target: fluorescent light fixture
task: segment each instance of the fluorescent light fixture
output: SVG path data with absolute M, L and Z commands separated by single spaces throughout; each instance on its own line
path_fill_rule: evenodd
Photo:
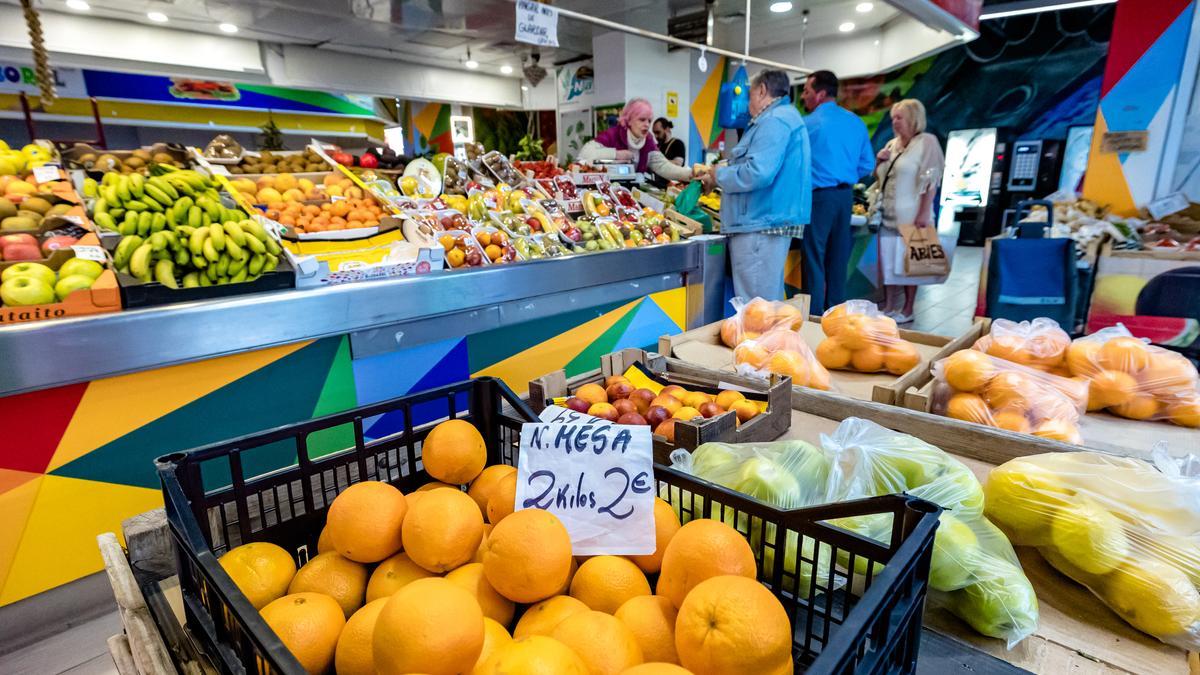
M 513 71 L 512 66 L 508 65 L 501 65 L 500 72 L 505 75 L 510 75 Z
M 855 9 L 857 13 L 866 13 L 871 12 L 874 8 L 874 2 L 861 2 L 856 5 Z
M 479 68 L 479 63 L 473 59 L 468 59 L 464 64 L 466 68 L 473 70 Z
M 221 23 L 218 27 L 220 31 L 230 34 L 237 33 L 239 28 L 236 25 L 229 23 Z
M 147 13 L 147 18 L 154 22 L 161 23 L 165 23 L 169 20 L 166 14 L 156 11 L 152 11 Z
M 1117 0 L 1070 0 L 1063 2 L 1055 2 L 1039 5 L 1029 5 L 1025 3 L 1008 3 L 1012 4 L 1025 4 L 1023 6 L 1012 9 L 1003 9 L 1004 5 L 997 6 L 998 11 L 986 12 L 980 15 L 980 20 L 987 20 L 1052 11 L 1056 11 L 1105 4 L 1112 4 Z
M 845 33 L 853 31 L 855 28 L 855 24 L 852 22 L 844 22 L 839 25 L 838 28 L 839 31 Z
M 793 3 L 785 0 L 786 1 L 774 2 L 769 5 L 769 10 L 774 13 L 784 13 L 790 11 L 793 7 Z
M 84 0 L 66 0 L 65 4 L 67 8 L 76 11 L 90 11 L 90 4 Z
M 530 88 L 526 85 L 521 85 L 521 90 L 524 91 L 528 91 L 529 89 Z

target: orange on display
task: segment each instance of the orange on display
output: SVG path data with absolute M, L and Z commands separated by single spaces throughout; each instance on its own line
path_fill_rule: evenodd
M 869 373 L 880 372 L 901 375 L 918 366 L 920 362 L 919 352 L 913 344 L 901 338 L 895 321 L 879 312 L 874 303 L 864 300 L 851 300 L 829 309 L 822 317 L 822 329 L 826 336 L 816 349 L 817 360 L 826 368 L 849 370 Z

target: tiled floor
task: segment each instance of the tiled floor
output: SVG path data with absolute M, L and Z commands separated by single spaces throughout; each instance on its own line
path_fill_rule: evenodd
M 8 654 L 0 655 L 0 672 L 9 675 L 117 675 L 117 671 L 107 648 L 107 638 L 122 632 L 122 624 L 114 606 L 114 611 L 71 627 L 54 636 Z
M 948 336 L 958 336 L 970 329 L 977 301 L 977 294 L 983 249 L 979 247 L 959 247 L 955 252 L 950 276 L 944 284 L 919 287 L 915 307 L 913 323 L 902 326 L 908 329 Z

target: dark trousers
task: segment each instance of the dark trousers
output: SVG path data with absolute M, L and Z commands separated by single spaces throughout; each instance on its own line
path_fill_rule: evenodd
M 811 297 L 810 311 L 814 314 L 821 314 L 827 309 L 845 301 L 848 266 L 852 245 L 850 220 L 853 203 L 853 191 L 851 187 L 839 188 L 818 188 L 813 191 L 810 223 L 805 227 L 802 242 L 803 261 L 802 274 L 805 288 Z

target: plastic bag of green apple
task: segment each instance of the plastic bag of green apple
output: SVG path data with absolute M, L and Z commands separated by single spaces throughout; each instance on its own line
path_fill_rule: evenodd
M 854 417 L 845 419 L 832 435 L 821 435 L 821 445 L 831 458 L 830 480 L 842 486 L 826 491 L 846 499 L 903 492 L 936 503 L 944 509 L 935 537 L 930 569 L 929 587 L 948 594 L 948 608 L 982 634 L 1005 640 L 1009 648 L 1036 630 L 1038 611 L 1036 596 L 1006 536 L 983 516 L 984 490 L 967 467 L 938 448 L 912 436 L 890 430 L 870 421 Z M 885 543 L 891 535 L 891 514 L 835 520 L 833 524 Z M 867 573 L 867 561 L 856 558 L 854 571 L 861 576 Z M 840 565 L 849 566 L 848 556 L 840 553 Z
M 828 491 L 833 484 L 828 480 L 831 461 L 821 449 L 802 440 L 751 444 L 705 443 L 693 451 L 677 450 L 670 455 L 672 468 L 747 495 L 782 509 L 794 509 L 835 501 Z M 829 568 L 833 561 L 833 550 L 828 544 L 819 544 L 812 538 L 790 530 L 784 538 L 784 575 L 798 576 L 797 588 L 801 597 L 809 597 L 819 590 L 827 590 Z M 721 514 L 726 523 L 743 532 L 749 532 L 752 550 L 762 551 L 761 570 L 768 577 L 775 571 L 775 548 L 762 544 L 774 541 L 777 535 L 775 524 L 762 524 L 744 514 L 737 514 L 731 509 L 721 509 L 719 504 L 707 505 L 701 497 L 686 493 L 679 496 L 681 500 L 702 511 L 709 507 L 714 515 Z M 688 516 L 673 504 L 685 522 Z
M 1014 459 L 992 470 L 986 486 L 986 512 L 1017 545 L 1035 546 L 1052 566 L 1089 589 L 1126 622 L 1161 641 L 1188 650 L 1200 649 L 1200 493 L 1197 479 L 1179 470 L 1196 464 L 1191 458 L 1179 463 L 1159 452 L 1156 465 L 1141 460 L 1089 452 L 1042 454 Z

